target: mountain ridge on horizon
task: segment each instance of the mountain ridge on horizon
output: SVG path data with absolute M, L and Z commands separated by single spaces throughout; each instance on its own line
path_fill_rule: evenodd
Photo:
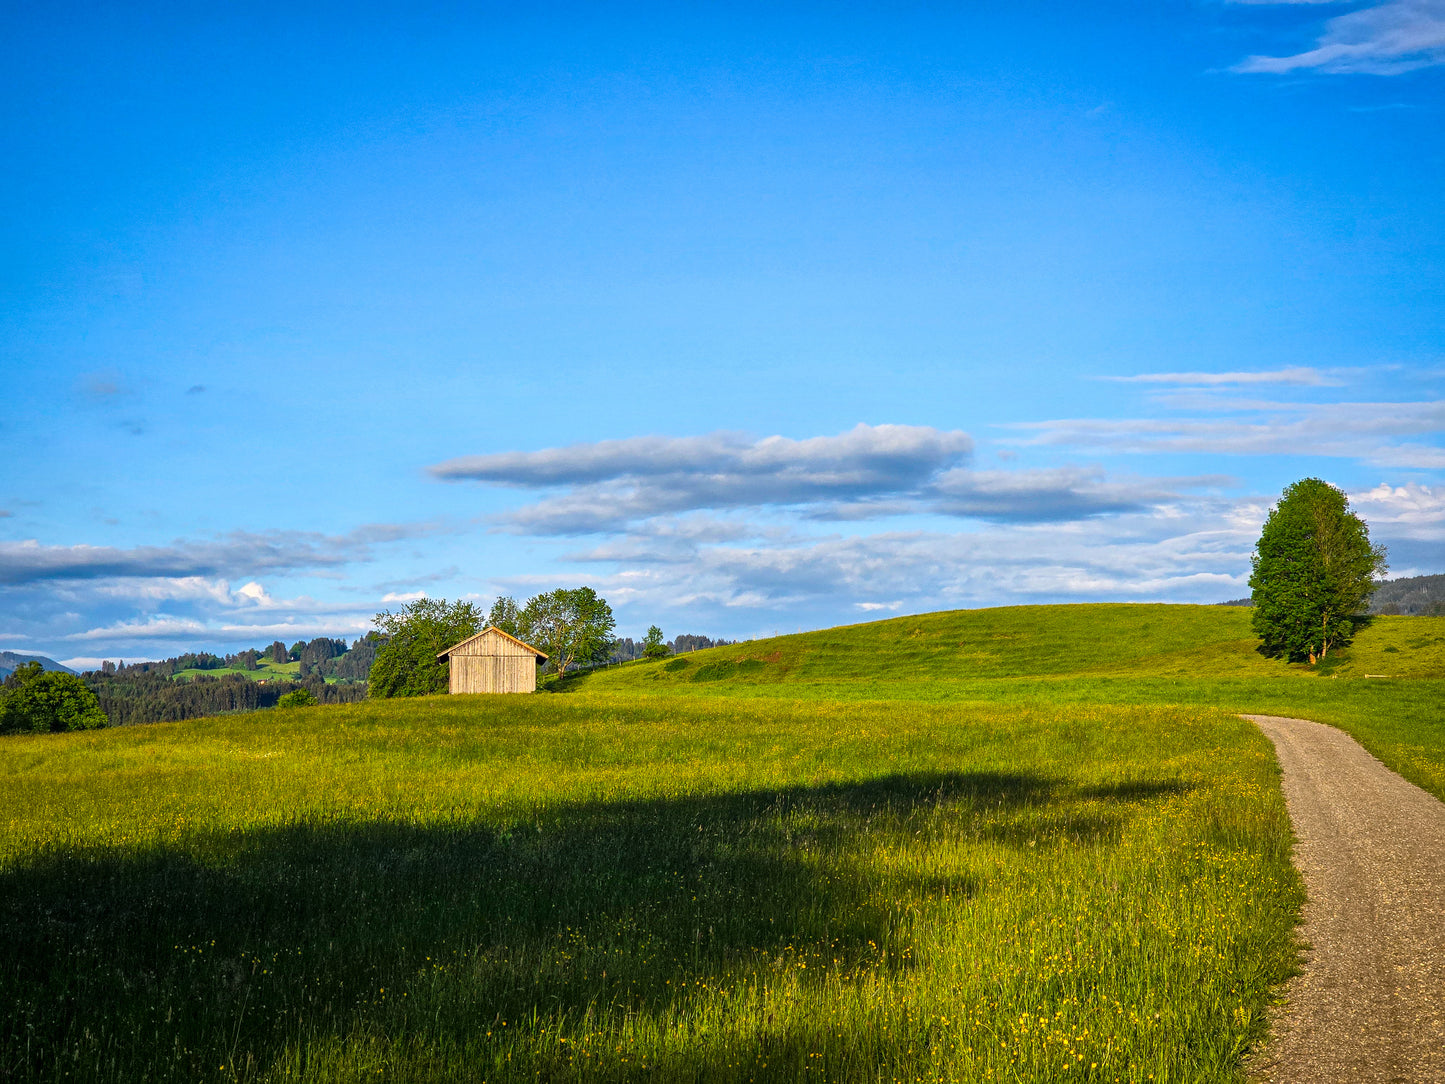
M 6 650 L 0 652 L 0 681 L 7 677 L 22 664 L 29 661 L 39 661 L 45 670 L 75 674 L 79 673 L 45 656 L 34 654 L 21 653 Z

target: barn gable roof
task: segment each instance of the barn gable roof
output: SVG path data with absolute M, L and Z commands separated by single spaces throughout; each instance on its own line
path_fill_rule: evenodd
M 494 626 L 489 626 L 476 634 L 453 645 L 437 655 L 438 659 L 446 658 L 453 652 L 460 648 L 483 638 L 493 633 L 523 648 L 532 653 L 542 660 L 546 660 L 548 655 L 534 647 Z

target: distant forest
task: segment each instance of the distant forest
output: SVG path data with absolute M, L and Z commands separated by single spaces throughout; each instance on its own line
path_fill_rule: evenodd
M 366 680 L 377 651 L 386 639 L 372 632 L 348 646 L 344 639 L 319 638 L 287 646 L 279 640 L 269 646 L 224 656 L 207 653 L 190 653 L 157 662 L 126 663 L 103 662 L 101 669 L 84 673 L 81 678 L 95 692 L 112 725 L 173 721 L 223 713 L 250 711 L 274 706 L 283 694 L 305 688 L 321 703 L 351 703 L 366 699 Z M 295 676 L 271 667 L 297 662 Z M 188 680 L 176 680 L 176 675 L 186 671 L 202 671 Z
M 1433 616 L 1445 616 L 1445 573 L 1388 580 L 1381 584 L 1372 595 L 1369 612 L 1376 615 Z M 1247 597 L 1219 603 L 1228 606 L 1251 606 L 1252 600 Z
M 1426 575 L 1387 581 L 1376 590 L 1372 598 L 1371 612 L 1386 615 L 1422 615 L 1445 616 L 1445 575 Z

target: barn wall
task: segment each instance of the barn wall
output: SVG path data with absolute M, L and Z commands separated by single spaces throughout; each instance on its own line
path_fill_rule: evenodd
M 535 656 L 523 651 L 520 655 L 451 655 L 450 660 L 449 692 L 454 693 L 530 693 L 536 689 L 536 667 Z

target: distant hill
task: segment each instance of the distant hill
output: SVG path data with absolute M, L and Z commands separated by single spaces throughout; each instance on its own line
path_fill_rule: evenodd
M 1387 581 L 1378 588 L 1372 599 L 1371 612 L 1379 614 L 1416 616 L 1421 615 L 1445 615 L 1445 575 L 1438 574 L 1402 578 Z
M 9 676 L 21 664 L 30 661 L 39 661 L 46 671 L 57 671 L 73 674 L 77 672 L 62 665 L 47 657 L 35 655 L 23 654 L 4 650 L 0 655 L 0 681 Z

